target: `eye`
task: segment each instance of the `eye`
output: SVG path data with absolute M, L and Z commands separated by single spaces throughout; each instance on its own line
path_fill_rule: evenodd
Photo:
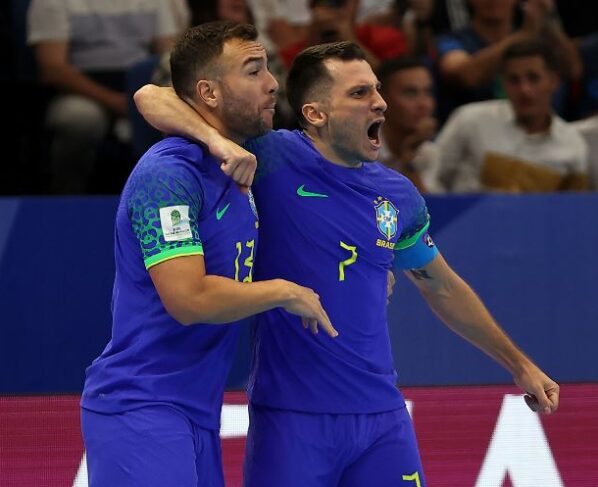
M 362 89 L 353 90 L 355 91 L 351 92 L 351 96 L 356 97 L 360 97 L 364 96 L 365 92 L 365 90 L 361 88 Z

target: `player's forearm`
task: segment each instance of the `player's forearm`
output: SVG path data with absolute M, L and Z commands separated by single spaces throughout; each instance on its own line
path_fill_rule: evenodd
M 523 370 L 531 365 L 531 361 L 515 345 L 507 335 L 494 320 L 480 299 L 470 287 L 457 275 L 451 271 L 452 276 L 444 282 L 442 286 L 431 292 L 422 292 L 425 298 L 433 310 L 446 325 L 452 330 L 486 353 L 509 371 L 513 376 L 519 376 Z
M 202 284 L 179 303 L 176 310 L 169 310 L 170 314 L 178 321 L 185 325 L 198 323 L 221 324 L 233 322 L 261 312 L 285 305 L 294 298 L 294 287 L 292 283 L 280 279 L 249 283 L 242 283 L 220 276 L 209 275 L 202 278 Z
M 204 143 L 209 146 L 214 138 L 219 136 L 218 132 L 212 127 L 188 104 L 177 95 L 173 88 L 167 87 L 160 87 L 149 84 L 139 89 L 134 95 L 134 101 L 140 113 L 154 128 L 171 135 L 181 135 Z

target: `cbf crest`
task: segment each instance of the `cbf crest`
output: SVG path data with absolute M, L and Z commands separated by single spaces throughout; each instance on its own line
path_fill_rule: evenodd
M 399 212 L 391 202 L 380 196 L 374 201 L 375 206 L 377 226 L 378 230 L 389 240 L 397 233 L 398 225 L 398 214 Z

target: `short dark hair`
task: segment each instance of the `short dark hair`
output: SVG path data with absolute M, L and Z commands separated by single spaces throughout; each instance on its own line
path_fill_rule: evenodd
M 179 37 L 171 53 L 170 60 L 172 84 L 179 97 L 186 99 L 195 97 L 195 86 L 199 78 L 216 75 L 211 71 L 213 61 L 222 54 L 225 42 L 232 39 L 238 39 L 248 41 L 253 41 L 257 39 L 257 32 L 254 26 L 247 24 L 239 24 L 227 21 L 215 21 L 192 27 Z
M 539 39 L 533 38 L 517 42 L 510 45 L 505 49 L 501 58 L 501 69 L 504 71 L 506 64 L 509 60 L 526 57 L 539 56 L 544 60 L 545 64 L 549 70 L 556 72 L 558 71 L 558 62 L 553 52 L 546 43 Z
M 358 60 L 365 60 L 364 53 L 356 43 L 348 41 L 343 41 L 311 46 L 299 53 L 292 63 L 287 79 L 287 96 L 289 103 L 301 125 L 305 127 L 305 121 L 302 112 L 302 107 L 308 96 L 314 95 L 316 90 L 324 92 L 330 85 L 333 79 L 324 64 L 327 59 L 337 59 L 345 61 Z
M 414 56 L 402 56 L 400 57 L 387 60 L 382 63 L 376 71 L 376 75 L 383 87 L 390 77 L 396 73 L 404 70 L 418 68 L 423 68 L 430 72 L 429 66 L 422 60 Z

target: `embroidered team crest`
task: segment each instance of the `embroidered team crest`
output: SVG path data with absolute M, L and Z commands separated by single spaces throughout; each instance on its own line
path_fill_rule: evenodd
M 397 233 L 398 212 L 399 212 L 390 201 L 378 197 L 375 208 L 376 212 L 377 227 L 382 234 L 389 240 Z

